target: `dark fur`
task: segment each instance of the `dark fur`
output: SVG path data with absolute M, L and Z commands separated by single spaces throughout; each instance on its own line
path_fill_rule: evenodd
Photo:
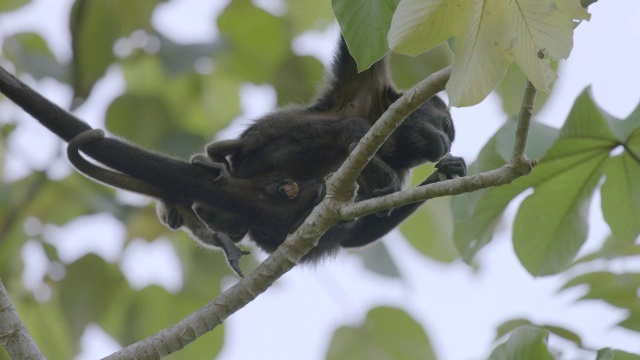
M 402 95 L 390 80 L 386 57 L 362 73 L 357 73 L 355 61 L 349 53 L 345 41 L 341 39 L 326 86 L 312 105 L 305 107 L 291 107 L 275 111 L 256 121 L 237 139 L 211 143 L 205 150 L 213 161 L 225 163 L 233 177 L 251 179 L 279 179 L 288 178 L 298 182 L 313 181 L 319 183 L 342 164 L 353 147 L 387 108 Z M 382 146 L 358 180 L 360 186 L 357 201 L 400 190 L 410 169 L 427 161 L 435 162 L 449 152 L 455 134 L 450 115 L 444 102 L 436 96 L 428 100 L 409 116 Z M 308 258 L 315 258 L 340 247 L 352 247 L 365 245 L 379 238 L 391 230 L 412 213 L 421 204 L 411 204 L 392 211 L 389 216 L 370 215 L 343 226 L 332 228 L 320 240 L 320 244 Z M 287 232 L 294 230 L 296 223 L 290 227 L 276 226 L 269 222 L 258 226 L 252 226 L 249 231 L 251 238 L 267 252 L 274 251 L 283 241 Z M 454 175 L 463 176 L 467 173 L 463 159 L 450 157 L 440 161 L 439 172 L 450 178 Z M 439 180 L 438 171 L 422 183 L 431 183 Z
M 183 224 L 184 219 L 171 219 L 176 215 L 170 208 L 177 207 L 180 218 L 184 209 L 190 209 L 212 230 L 233 233 L 232 225 L 245 220 L 251 237 L 261 248 L 269 252 L 274 251 L 311 211 L 323 189 L 323 178 L 340 165 L 352 147 L 387 108 L 401 95 L 390 81 L 385 57 L 363 73 L 357 73 L 355 63 L 342 39 L 327 86 L 313 104 L 307 107 L 293 107 L 270 114 L 259 120 L 235 142 L 228 143 L 221 153 L 215 143 L 208 147 L 208 154 L 215 161 L 225 162 L 228 154 L 233 176 L 225 176 L 220 167 L 213 166 L 201 157 L 193 164 L 140 148 L 121 139 L 103 138 L 83 145 L 83 152 L 115 171 L 141 181 L 127 184 L 148 184 L 152 190 L 139 191 L 159 198 L 171 206 L 162 213 L 167 223 Z M 363 190 L 359 191 L 358 200 L 378 195 L 375 190 L 395 191 L 401 187 L 405 175 L 410 168 L 425 161 L 435 161 L 447 153 L 454 138 L 453 126 L 445 104 L 435 96 L 411 114 L 379 151 L 372 165 L 366 168 L 359 181 Z M 69 141 L 91 128 L 85 123 L 58 107 L 0 68 L 0 91 L 63 139 Z M 389 216 L 370 215 L 331 229 L 320 239 L 320 245 L 306 258 L 310 259 L 342 247 L 353 247 L 365 245 L 383 236 L 413 212 L 421 204 L 417 203 L 394 209 Z M 439 174 L 464 176 L 467 170 L 462 159 L 449 157 L 440 161 L 437 172 L 428 177 L 423 184 L 439 181 Z M 273 196 L 272 185 L 283 179 L 293 179 L 301 186 L 295 200 Z

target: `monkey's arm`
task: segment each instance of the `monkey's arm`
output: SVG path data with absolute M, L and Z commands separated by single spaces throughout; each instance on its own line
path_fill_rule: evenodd
M 386 234 L 397 226 L 415 211 L 424 201 L 405 205 L 394 209 L 389 216 L 381 217 L 372 214 L 356 220 L 344 227 L 335 227 L 329 230 L 320 241 L 336 242 L 346 248 L 364 246 L 378 239 Z M 419 186 L 434 183 L 440 181 L 440 176 L 443 175 L 448 179 L 458 176 L 466 176 L 466 165 L 463 159 L 458 157 L 449 156 L 442 159 L 436 164 L 437 171 L 432 174 L 424 181 Z

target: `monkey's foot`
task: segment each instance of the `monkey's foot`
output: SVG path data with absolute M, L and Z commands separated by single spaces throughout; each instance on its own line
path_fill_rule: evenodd
M 161 222 L 165 224 L 173 230 L 178 230 L 183 224 L 183 219 L 175 206 L 171 206 L 165 205 L 166 211 L 159 213 L 160 218 Z
M 198 166 L 206 170 L 212 174 L 216 178 L 212 181 L 215 183 L 224 183 L 230 176 L 230 175 L 225 164 L 221 163 L 215 162 L 208 157 L 204 155 L 200 154 L 195 154 L 191 159 L 191 164 Z
M 241 270 L 239 264 L 240 259 L 242 256 L 250 254 L 250 252 L 241 249 L 232 241 L 230 237 L 223 233 L 217 232 L 215 235 L 216 244 L 215 245 L 221 249 L 225 255 L 228 264 L 233 271 L 240 277 L 244 278 L 244 275 Z

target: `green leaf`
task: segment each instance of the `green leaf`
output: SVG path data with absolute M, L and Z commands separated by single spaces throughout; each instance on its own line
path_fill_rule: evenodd
M 102 77 L 107 68 L 115 59 L 112 49 L 116 40 L 122 37 L 130 35 L 136 29 L 151 29 L 150 19 L 155 6 L 166 0 L 141 0 L 133 2 L 126 0 L 79 0 L 74 3 L 70 19 L 70 27 L 72 38 L 73 64 L 72 63 L 74 96 L 80 98 L 87 98 L 96 81 Z
M 609 348 L 605 348 L 597 350 L 597 356 L 596 360 L 640 360 L 640 354 L 634 354 L 626 352 L 620 350 L 616 350 Z
M 408 219 L 400 225 L 400 229 L 405 237 L 414 248 L 424 255 L 438 261 L 447 263 L 456 260 L 460 256 L 457 251 L 453 242 L 454 222 L 451 209 L 451 198 L 436 198 L 428 201 L 422 206 Z M 421 166 L 415 170 L 412 179 L 412 185 L 417 185 L 430 175 L 434 170 L 434 166 Z
M 516 63 L 511 63 L 507 69 L 507 71 L 504 77 L 497 87 L 496 92 L 500 97 L 502 101 L 502 108 L 507 115 L 513 116 L 517 116 L 520 111 L 523 93 L 523 89 L 527 79 L 522 70 L 518 67 Z M 533 114 L 536 114 L 540 112 L 550 95 L 549 93 L 538 90 L 534 104 Z M 552 67 L 557 70 L 557 62 L 552 62 Z M 530 139 L 535 139 L 535 136 L 530 136 Z
M 123 288 L 113 299 L 112 303 L 117 305 L 105 311 L 101 325 L 122 344 L 129 344 L 150 336 L 178 322 L 194 311 L 206 304 L 200 297 L 192 293 L 171 294 L 162 288 L 154 285 L 138 291 L 133 291 Z M 214 358 L 222 348 L 224 336 L 224 327 L 219 327 L 186 346 L 185 348 L 166 358 L 169 359 L 195 359 Z
M 361 1 L 339 0 L 332 0 L 333 10 L 351 52 L 355 58 L 358 65 L 358 69 L 362 71 L 368 68 L 375 62 L 383 57 L 388 51 L 386 35 L 391 25 L 391 19 L 398 4 L 399 0 L 373 0 Z
M 415 56 L 437 46 L 452 36 L 461 33 L 467 24 L 469 13 L 473 8 L 462 0 L 402 0 L 394 13 L 388 37 L 390 47 L 396 52 L 408 55 Z
M 606 119 L 585 91 L 577 100 L 565 124 L 561 130 L 559 139 L 541 160 L 528 178 L 534 185 L 535 192 L 525 199 L 521 205 L 515 220 L 513 237 L 514 249 L 524 267 L 533 275 L 551 275 L 567 268 L 586 239 L 588 210 L 591 197 L 609 157 L 609 151 L 617 146 L 618 140 L 609 128 Z
M 90 254 L 68 265 L 66 276 L 59 284 L 60 300 L 65 318 L 69 320 L 69 325 L 74 338 L 78 340 L 85 328 L 89 323 L 97 321 L 115 304 L 114 300 L 122 287 L 129 288 L 128 283 L 116 265 L 107 263 L 97 255 Z
M 0 12 L 4 12 L 14 10 L 30 3 L 32 1 L 30 0 L 0 0 Z
M 598 251 L 588 254 L 576 260 L 573 264 L 574 265 L 599 259 L 604 259 L 608 260 L 623 257 L 640 255 L 640 246 L 618 238 L 614 235 L 610 235 L 605 241 L 602 246 Z
M 399 309 L 384 307 L 378 307 L 368 313 L 364 323 L 359 327 L 341 327 L 335 332 L 326 357 L 327 360 L 350 359 L 372 359 L 376 358 L 401 360 L 422 359 L 427 360 L 436 358 L 428 338 L 421 325 L 419 324 L 405 312 Z
M 513 319 L 505 322 L 499 325 L 496 331 L 496 335 L 494 339 L 497 340 L 517 329 L 524 326 L 530 325 L 535 326 L 532 322 L 526 319 Z
M 366 246 L 354 252 L 354 253 L 358 255 L 364 260 L 364 264 L 367 269 L 382 276 L 393 278 L 400 278 L 400 273 L 396 265 L 383 242 L 379 241 Z
M 317 2 L 293 0 L 286 0 L 288 12 L 287 13 L 287 21 L 291 22 L 292 31 L 295 35 L 299 35 L 311 29 L 323 30 L 333 23 L 335 18 L 330 3 L 327 1 Z
M 578 5 L 576 0 L 526 0 L 504 1 L 418 0 L 402 0 L 394 16 L 389 34 L 389 43 L 392 50 L 413 56 L 432 48 L 452 37 L 456 37 L 455 55 L 451 77 L 447 85 L 448 98 L 454 106 L 468 106 L 478 103 L 488 95 L 502 79 L 509 64 L 515 60 L 526 75 L 536 87 L 543 90 L 548 89 L 555 76 L 549 57 L 554 59 L 567 58 L 572 46 L 573 19 L 587 19 L 589 15 Z
M 59 81 L 63 82 L 67 82 L 67 78 L 66 68 L 59 63 L 50 51 L 48 46 L 44 39 L 39 35 L 35 33 L 20 33 L 4 39 L 3 50 L 4 55 L 13 63 L 18 72 L 26 72 L 38 79 L 49 76 L 54 78 Z
M 172 132 L 180 131 L 209 140 L 215 132 L 227 125 L 239 112 L 239 102 L 238 89 L 242 79 L 219 69 L 208 75 L 200 75 L 193 71 L 185 72 L 169 76 L 163 64 L 157 57 L 146 55 L 131 59 L 123 64 L 128 94 L 158 98 L 164 103 L 164 107 L 170 109 Z
M 56 299 L 51 299 L 45 303 L 36 302 L 30 299 L 23 302 L 15 302 L 16 308 L 25 325 L 44 354 L 50 359 L 72 359 L 78 350 L 78 340 L 71 335 L 69 326 L 75 320 L 63 314 L 60 302 Z
M 287 35 L 284 23 L 277 17 L 255 6 L 248 0 L 238 0 L 230 3 L 217 20 L 221 34 L 230 40 L 231 47 L 227 52 L 227 56 L 221 59 L 221 69 L 238 75 L 254 83 L 268 82 L 279 65 L 287 56 L 290 52 L 290 40 Z M 259 59 L 259 66 L 256 66 L 256 59 Z
M 535 178 L 531 175 L 521 178 L 508 185 L 455 196 L 452 200 L 455 221 L 454 242 L 464 261 L 470 263 L 476 253 L 491 241 L 496 227 L 504 210 L 511 200 L 524 190 L 544 180 L 544 178 Z M 469 166 L 469 173 L 474 174 L 489 170 L 498 168 L 506 164 L 510 158 L 514 143 L 515 121 L 509 121 L 498 130 L 482 149 L 476 161 Z M 538 158 L 544 154 L 558 136 L 558 130 L 538 123 L 533 122 L 530 129 L 531 141 L 526 151 L 526 155 L 531 158 Z
M 640 299 L 638 299 L 637 292 L 640 287 L 640 274 L 636 273 L 628 273 L 616 274 L 608 272 L 592 272 L 575 277 L 562 286 L 561 290 L 581 285 L 589 285 L 589 291 L 579 299 L 584 300 L 601 300 L 606 302 L 611 305 L 624 309 L 629 310 L 629 316 L 628 320 L 635 319 L 636 322 L 640 317 Z
M 453 54 L 445 42 L 441 45 L 422 54 L 414 57 L 392 53 L 390 62 L 391 66 L 391 71 L 395 84 L 401 89 L 407 89 L 413 86 L 429 75 L 450 65 L 453 60 Z
M 526 319 L 513 319 L 503 323 L 498 327 L 495 339 L 497 340 L 501 338 L 507 334 L 521 327 L 530 325 L 538 327 L 548 331 L 551 333 L 570 341 L 573 342 L 579 346 L 582 346 L 582 341 L 579 335 L 576 334 L 576 333 L 565 328 L 553 325 L 541 325 L 535 324 L 530 321 Z
M 640 184 L 637 179 L 640 179 L 640 163 L 638 158 L 634 158 L 629 152 L 624 152 L 621 156 L 617 156 L 610 159 L 605 170 L 606 180 L 602 186 L 601 191 L 601 196 L 603 215 L 615 235 L 621 239 L 631 242 L 635 241 L 640 234 L 640 190 Z
M 488 359 L 493 360 L 553 360 L 553 356 L 550 353 L 547 347 L 547 342 L 548 332 L 542 329 L 532 326 L 522 326 L 513 331 L 508 340 L 494 349 Z
M 108 108 L 106 115 L 106 125 L 108 129 L 118 135 L 132 140 L 138 145 L 149 148 L 157 148 L 164 138 L 172 133 L 171 123 L 173 122 L 171 113 L 166 107 L 164 102 L 160 99 L 156 97 L 125 94 L 115 99 Z

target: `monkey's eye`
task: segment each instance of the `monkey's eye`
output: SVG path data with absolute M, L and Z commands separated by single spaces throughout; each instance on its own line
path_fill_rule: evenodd
M 451 128 L 451 122 L 448 117 L 444 117 L 442 120 L 441 126 L 444 133 L 445 132 L 446 134 L 450 134 Z

